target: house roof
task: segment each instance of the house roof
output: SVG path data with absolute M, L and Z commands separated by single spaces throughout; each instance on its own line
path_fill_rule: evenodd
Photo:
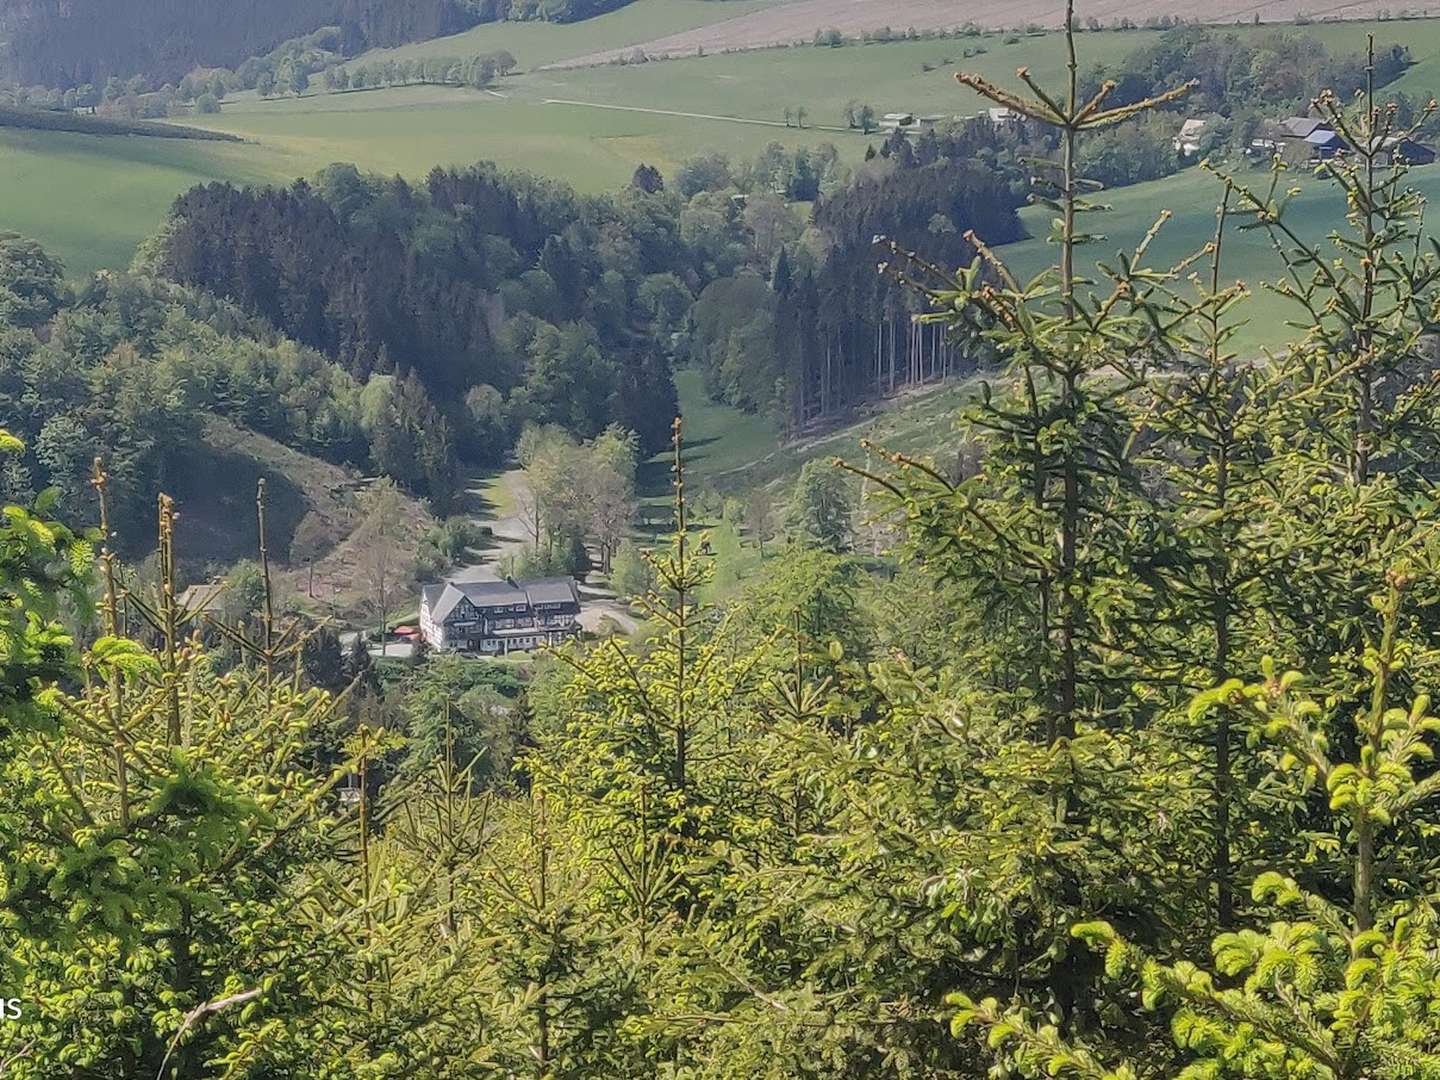
M 1404 159 L 1413 164 L 1428 164 L 1433 160 L 1436 152 L 1433 147 L 1407 136 L 1394 134 L 1384 137 L 1376 136 L 1372 143 L 1372 149 L 1387 151 Z
M 1180 130 L 1181 137 L 1193 137 L 1199 135 L 1207 127 L 1207 121 L 1199 118 L 1192 118 L 1184 121 Z
M 432 620 L 442 624 L 464 599 L 479 608 L 502 607 L 523 603 L 536 604 L 579 603 L 579 596 L 573 579 L 563 577 L 517 582 L 511 580 L 474 582 L 449 582 L 427 586 L 422 589 L 422 599 L 429 608 Z
M 1316 146 L 1325 146 L 1342 141 L 1340 136 L 1332 130 L 1326 129 L 1321 129 L 1313 132 L 1306 136 L 1305 141 L 1311 145 Z
M 430 607 L 431 617 L 436 623 L 443 623 L 464 599 L 479 607 L 502 606 L 519 603 L 524 600 L 524 595 L 516 585 L 507 581 L 490 582 L 447 582 L 442 585 L 429 587 L 421 593 Z
M 1402 135 L 1392 134 L 1384 137 L 1377 136 L 1373 139 L 1371 144 L 1373 148 L 1393 149 L 1399 147 L 1427 148 L 1424 144 L 1415 139 Z
M 568 577 L 558 577 L 523 583 L 523 587 L 529 598 L 531 604 L 579 603 L 579 597 L 574 580 Z
M 1330 131 L 1329 126 L 1323 121 L 1315 118 L 1305 117 L 1290 117 L 1283 121 L 1280 126 L 1293 138 L 1307 139 L 1313 134 L 1320 130 Z

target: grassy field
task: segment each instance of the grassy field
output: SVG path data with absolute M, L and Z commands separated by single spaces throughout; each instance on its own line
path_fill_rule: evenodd
M 969 114 L 981 103 L 952 79 L 960 65 L 1012 83 L 1021 61 L 1044 77 L 1058 77 L 1063 59 L 1059 40 L 1050 35 L 1007 46 L 997 37 L 968 42 L 914 42 L 832 49 L 800 48 L 736 54 L 634 66 L 542 71 L 504 81 L 496 94 L 436 87 L 414 87 L 263 101 L 252 96 L 227 104 L 224 114 L 191 121 L 255 141 L 297 175 L 336 161 L 353 161 L 368 169 L 417 177 L 436 164 L 460 165 L 486 158 L 564 179 L 587 191 L 611 190 L 626 182 L 641 160 L 669 172 L 690 155 L 716 151 L 740 158 L 753 156 L 770 140 L 792 147 L 833 141 L 847 160 L 858 160 L 874 140 L 853 132 L 787 128 L 782 123 L 785 106 L 805 106 L 814 125 L 838 126 L 845 103 L 859 96 L 881 112 L 901 109 Z M 1150 35 L 1106 33 L 1087 36 L 1097 58 L 1116 59 Z M 692 113 L 771 122 L 767 126 L 665 113 Z M 979 46 L 987 51 L 967 60 L 962 52 Z
M 504 49 L 516 57 L 524 71 L 598 51 L 626 47 L 666 35 L 678 33 L 773 6 L 774 0 L 638 0 L 621 9 L 600 17 L 576 23 L 506 22 L 483 24 L 456 35 L 365 54 L 356 63 L 388 59 L 407 59 L 479 55 Z
M 684 450 L 687 484 L 694 491 L 719 490 L 727 477 L 744 471 L 778 443 L 778 428 L 767 419 L 713 401 L 705 394 L 700 373 L 689 368 L 676 371 L 675 378 L 683 422 Z M 671 495 L 672 455 L 666 451 L 642 464 L 638 486 L 646 501 L 658 507 L 669 502 Z
M 525 80 L 526 93 L 641 107 L 663 101 L 664 108 L 780 120 L 786 107 L 804 105 L 813 124 L 840 125 L 846 102 L 870 103 L 878 113 L 905 111 L 946 114 L 975 114 L 984 104 L 974 92 L 955 83 L 954 72 L 963 69 L 1009 85 L 1017 85 L 1016 68 L 1026 64 L 1036 78 L 1053 83 L 1062 77 L 1064 61 L 1063 40 L 1057 35 L 1027 37 L 1007 46 L 1001 36 L 847 46 L 837 49 L 804 46 L 672 60 L 642 65 L 555 70 L 536 73 Z M 1155 36 L 1148 32 L 1086 34 L 1086 54 L 1097 62 L 1114 62 Z
M 137 242 L 158 227 L 173 196 L 206 179 L 283 183 L 336 161 L 352 161 L 367 169 L 419 178 L 434 165 L 465 165 L 484 158 L 563 179 L 591 192 L 617 189 L 643 160 L 668 172 L 692 154 L 717 151 L 745 159 L 773 140 L 791 147 L 833 142 L 846 160 L 856 161 L 874 139 L 851 132 L 786 128 L 779 123 L 786 107 L 804 106 L 812 125 L 838 125 L 847 101 L 869 103 L 877 110 L 969 114 L 983 104 L 951 77 L 961 67 L 1011 85 L 1021 64 L 1051 84 L 1062 76 L 1063 50 L 1058 35 L 1028 36 L 1010 45 L 1001 34 L 976 38 L 822 48 L 794 47 L 625 66 L 538 71 L 504 80 L 494 94 L 430 86 L 263 101 L 249 94 L 228 102 L 221 116 L 185 118 L 187 122 L 243 137 L 246 145 L 175 143 L 144 139 L 0 130 L 0 179 L 8 196 L 0 210 L 0 226 L 36 236 L 66 259 L 73 275 L 127 263 Z M 452 38 L 407 47 L 406 53 L 442 55 L 508 48 L 528 67 L 693 27 L 763 7 L 767 0 L 641 0 L 608 16 L 569 26 L 510 24 L 484 26 Z M 1405 40 L 1420 61 L 1399 83 L 1408 93 L 1440 88 L 1440 20 L 1316 25 L 1306 29 L 1336 51 L 1361 47 L 1369 29 L 1382 41 Z M 1167 203 L 1186 212 L 1168 232 L 1194 240 L 1203 230 L 1208 211 L 1186 225 L 1199 185 L 1189 176 L 1120 193 L 1112 230 L 1118 238 L 1139 233 L 1134 225 Z M 1083 63 L 1114 62 L 1155 35 L 1139 31 L 1087 33 L 1081 39 Z M 694 113 L 767 122 L 755 124 L 666 113 Z M 1242 34 L 1269 32 L 1244 26 Z
M 752 157 L 770 139 L 790 145 L 812 145 L 838 136 L 655 114 L 545 104 L 546 94 L 507 86 L 508 98 L 435 87 L 413 87 L 274 102 L 246 102 L 230 107 L 221 116 L 205 118 L 208 127 L 240 134 L 286 157 L 297 175 L 336 161 L 352 161 L 367 169 L 419 177 L 436 165 L 462 165 L 485 159 L 555 177 L 590 192 L 613 190 L 627 182 L 641 161 L 670 171 L 688 156 L 713 151 Z M 864 142 L 853 136 L 852 156 L 863 154 Z
M 852 0 L 789 0 L 766 9 L 693 30 L 661 36 L 643 43 L 643 49 L 649 56 L 687 56 L 697 51 L 716 52 L 808 42 L 817 31 L 831 28 L 851 38 L 882 29 L 943 29 L 969 24 L 992 30 L 1013 31 L 1035 27 L 1058 29 L 1066 19 L 1063 0 L 1011 0 L 998 4 L 990 0 L 889 0 L 885 3 L 857 3 Z M 1311 18 L 1316 14 L 1308 0 L 1213 0 L 1198 6 L 1191 0 L 1143 0 L 1139 3 L 1117 4 L 1091 0 L 1074 5 L 1080 22 L 1092 16 L 1111 26 L 1124 16 L 1138 25 L 1155 18 L 1203 19 L 1214 24 L 1282 23 Z M 1370 18 L 1393 12 L 1385 0 L 1344 0 L 1320 12 L 1322 18 Z M 618 51 L 602 49 L 571 61 L 578 64 L 604 62 L 614 57 Z
M 874 464 L 860 444 L 866 438 L 882 446 L 948 464 L 960 412 L 975 398 L 977 380 L 959 381 L 900 397 L 836 425 L 825 434 L 777 447 L 778 431 L 767 420 L 708 400 L 696 371 L 683 369 L 675 374 L 686 432 L 686 484 L 693 528 L 707 532 L 714 557 L 715 575 L 702 592 L 704 602 L 716 602 L 736 592 L 762 569 L 760 550 L 741 530 L 742 522 L 724 520 L 719 510 L 723 500 L 744 499 L 754 488 L 768 487 L 778 521 L 798 475 L 806 461 L 840 459 L 862 465 Z M 659 454 L 641 467 L 640 484 L 644 504 L 639 539 L 644 546 L 654 543 L 670 529 L 672 500 L 670 454 Z M 766 546 L 766 560 L 784 548 Z
M 0 205 L 0 227 L 35 237 L 64 259 L 70 275 L 78 278 L 100 268 L 119 268 L 128 265 L 137 244 L 159 226 L 175 196 L 193 185 L 221 178 L 258 182 L 282 174 L 283 160 L 269 148 L 226 143 L 2 129 L 0 133 L 0 189 L 6 193 Z
M 739 496 L 758 486 L 770 485 L 782 493 L 807 460 L 838 458 L 862 462 L 866 459 L 859 442 L 866 438 L 895 451 L 941 455 L 960 411 L 972 398 L 976 388 L 972 382 L 957 382 L 900 397 L 840 423 L 824 434 L 778 446 L 778 430 L 769 420 L 711 401 L 705 394 L 698 372 L 684 368 L 675 375 L 685 427 L 687 491 Z M 670 457 L 662 453 L 645 464 L 640 478 L 642 493 L 654 503 L 668 501 L 670 489 Z
M 1089 217 L 1085 227 L 1104 237 L 1085 250 L 1081 264 L 1098 280 L 1097 263 L 1114 263 L 1117 251 L 1133 248 L 1167 207 L 1174 214 L 1150 249 L 1150 266 L 1167 266 L 1200 249 L 1213 235 L 1221 186 L 1215 177 L 1197 168 L 1166 179 L 1105 193 L 1100 198 L 1111 210 Z M 1292 323 L 1303 316 L 1303 310 L 1262 286 L 1280 277 L 1284 268 L 1264 231 L 1241 232 L 1232 228 L 1225 240 L 1224 278 L 1242 281 L 1251 287 L 1252 295 L 1239 312 L 1245 323 L 1235 342 L 1239 349 L 1257 352 L 1300 337 L 1300 330 Z M 1295 179 L 1303 191 L 1291 202 L 1288 214 L 1306 240 L 1319 241 L 1343 223 L 1344 203 L 1331 185 L 1296 174 Z M 1040 238 L 1000 247 L 1000 255 L 1023 279 L 1037 273 L 1054 260 L 1054 248 Z M 1409 178 L 1412 185 L 1432 202 L 1440 199 L 1440 169 L 1440 165 L 1414 169 Z M 1047 233 L 1049 211 L 1032 208 L 1021 211 L 1033 238 Z M 1241 179 L 1261 191 L 1268 182 L 1268 172 L 1259 168 L 1241 175 Z

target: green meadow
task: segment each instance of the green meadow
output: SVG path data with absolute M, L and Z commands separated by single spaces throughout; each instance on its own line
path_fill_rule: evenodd
M 1166 209 L 1172 214 L 1148 250 L 1148 266 L 1167 267 L 1202 249 L 1214 235 L 1221 184 L 1215 176 L 1197 167 L 1172 177 L 1097 195 L 1092 201 L 1105 208 L 1087 218 L 1086 229 L 1100 237 L 1085 249 L 1081 262 L 1092 280 L 1105 287 L 1102 265 L 1116 266 L 1118 252 L 1133 250 Z M 1281 278 L 1284 267 L 1264 230 L 1240 231 L 1237 216 L 1224 239 L 1223 274 L 1226 281 L 1244 281 L 1252 294 L 1235 315 L 1244 322 L 1236 338 L 1236 348 L 1255 352 L 1296 339 L 1301 321 L 1308 325 L 1303 310 L 1265 286 Z M 1334 187 L 1303 172 L 1288 174 L 1287 183 L 1300 187 L 1300 193 L 1290 202 L 1287 215 L 1302 237 L 1339 256 L 1326 237 L 1343 224 L 1344 204 Z M 1008 266 L 1023 279 L 1041 271 L 1055 260 L 1054 248 L 1042 238 L 1049 232 L 1049 210 L 1032 207 L 1021 211 L 1031 239 L 997 249 Z M 1408 181 L 1432 203 L 1440 198 L 1440 164 L 1413 169 Z M 1269 184 L 1269 171 L 1258 167 L 1236 173 L 1236 179 L 1262 194 Z
M 482 24 L 460 34 L 385 50 L 375 50 L 359 58 L 356 63 L 387 59 L 414 59 L 434 57 L 462 57 L 506 50 L 516 57 L 524 71 L 599 51 L 620 48 L 723 21 L 773 5 L 773 0 L 638 0 L 606 15 L 576 23 L 508 22 Z
M 866 455 L 859 443 L 865 438 L 891 450 L 934 456 L 954 432 L 957 414 L 975 395 L 977 384 L 972 380 L 961 380 L 911 393 L 882 407 L 863 410 L 818 434 L 779 446 L 779 429 L 768 419 L 713 401 L 706 396 L 699 373 L 691 369 L 679 369 L 675 378 L 684 425 L 687 486 L 692 490 L 727 495 L 742 494 L 760 485 L 782 492 L 794 481 L 805 461 L 838 457 L 863 463 Z M 670 455 L 661 453 L 644 465 L 640 483 L 649 503 L 659 505 L 669 501 Z
M 1054 34 L 1024 37 L 1009 45 L 1001 35 L 822 48 L 802 46 L 685 58 L 645 64 L 536 72 L 525 80 L 526 93 L 636 107 L 662 105 L 667 109 L 782 121 L 786 107 L 805 106 L 811 125 L 842 126 L 846 103 L 870 104 L 878 114 L 894 111 L 971 116 L 986 105 L 974 92 L 956 83 L 954 74 L 963 70 L 1018 89 L 1017 68 L 1027 65 L 1034 78 L 1053 84 L 1064 75 L 1063 39 Z M 1114 62 L 1155 36 L 1148 32 L 1103 32 L 1083 35 L 1087 58 L 1100 62 Z
M 129 264 L 138 243 L 158 227 L 176 195 L 194 185 L 216 179 L 262 182 L 279 174 L 282 158 L 266 147 L 197 141 L 0 129 L 0 227 L 36 237 L 64 260 L 71 275 L 79 278 L 101 268 L 120 268 Z
M 292 162 L 293 174 L 306 173 L 334 161 L 351 161 L 371 170 L 419 177 L 436 165 L 462 165 L 485 159 L 555 177 L 590 192 L 612 190 L 627 182 L 641 161 L 669 171 L 691 155 L 716 151 L 740 157 L 753 156 L 768 140 L 796 146 L 837 140 L 835 134 L 579 106 L 546 104 L 545 95 L 507 80 L 504 98 L 473 91 L 418 86 L 268 102 L 244 101 L 230 107 L 221 116 L 204 118 L 206 127 L 235 133 L 280 153 Z M 864 142 L 850 136 L 852 158 L 864 153 Z

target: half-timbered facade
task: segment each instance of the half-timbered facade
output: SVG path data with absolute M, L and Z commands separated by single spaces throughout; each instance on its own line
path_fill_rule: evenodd
M 425 587 L 422 591 L 420 614 L 420 632 L 433 650 L 488 655 L 501 655 L 559 643 L 579 633 L 580 597 L 572 578 L 552 578 L 532 581 L 446 582 Z

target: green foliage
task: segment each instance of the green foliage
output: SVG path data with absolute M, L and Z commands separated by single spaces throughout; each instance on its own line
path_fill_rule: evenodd
M 440 577 L 453 566 L 463 563 L 469 558 L 471 549 L 480 547 L 486 540 L 481 527 L 469 518 L 457 516 L 445 519 L 429 530 L 421 540 L 419 552 L 416 559 L 418 572 L 423 576 L 433 579 Z
M 0 518 L 0 622 L 0 716 L 4 717 L 7 734 L 14 725 L 36 721 L 33 705 L 36 692 L 48 682 L 73 673 L 72 643 L 60 623 L 61 603 L 66 594 L 80 595 L 93 553 L 90 543 L 50 519 L 47 511 L 53 506 L 56 494 L 47 491 L 30 510 L 15 504 L 6 505 Z M 23 451 L 23 444 L 13 435 L 0 429 L 0 455 L 9 458 Z
M 649 592 L 655 587 L 656 579 L 654 570 L 642 551 L 634 542 L 627 540 L 620 545 L 612 561 L 609 580 L 611 587 L 619 596 L 627 598 L 639 596 Z
M 775 368 L 774 343 L 775 296 L 760 275 L 744 274 L 715 281 L 703 291 L 691 311 L 690 357 L 703 373 L 707 394 L 746 410 L 767 413 L 773 410 L 775 387 L 771 374 Z
M 628 535 L 638 510 L 635 484 L 639 455 L 638 441 L 633 433 L 611 424 L 593 439 L 579 445 L 563 428 L 530 426 L 522 431 L 516 453 L 525 472 L 526 488 L 522 496 L 522 516 L 533 544 L 520 558 L 527 568 L 521 576 L 583 573 L 590 561 L 584 541 L 591 540 L 599 550 L 601 569 L 609 573 L 613 556 Z
M 408 744 L 400 768 L 402 775 L 429 771 L 448 756 L 466 774 L 473 789 L 505 784 L 524 732 L 515 698 L 519 688 L 512 674 L 479 663 L 448 655 L 425 664 L 407 681 L 402 691 L 407 718 L 406 733 Z
M 45 324 L 63 304 L 65 298 L 64 267 L 60 262 L 47 255 L 38 243 L 11 233 L 0 234 L 0 319 L 12 326 L 31 328 Z
M 1246 686 L 1235 679 L 1197 697 L 1191 713 L 1234 708 L 1253 742 L 1279 746 L 1278 772 L 1304 791 L 1322 791 L 1351 866 L 1352 898 L 1348 908 L 1276 871 L 1261 872 L 1252 883 L 1252 901 L 1279 916 L 1265 931 L 1248 929 L 1220 934 L 1212 942 L 1213 972 L 1186 961 L 1167 963 L 1153 958 L 1104 921 L 1075 925 L 1073 934 L 1105 957 L 1105 976 L 1138 995 L 1143 1009 L 1170 1013 L 1170 1030 L 1180 1055 L 1171 1074 L 1181 1078 L 1326 1076 L 1338 1079 L 1429 1076 L 1440 1066 L 1440 1031 L 1429 1004 L 1436 971 L 1437 926 L 1432 906 L 1393 887 L 1382 891 L 1374 871 L 1380 848 L 1434 794 L 1435 775 L 1417 776 L 1412 767 L 1433 757 L 1432 742 L 1440 727 L 1423 693 L 1407 705 L 1392 705 L 1395 676 L 1424 659 L 1397 637 L 1402 601 L 1411 581 L 1401 573 L 1377 604 L 1383 637 L 1360 658 L 1370 686 L 1358 688 L 1350 742 L 1357 750 L 1348 762 L 1333 758 L 1328 733 L 1336 729 L 1324 703 L 1309 695 L 1300 672 L 1281 672 L 1267 659 L 1263 682 Z M 956 1031 L 976 1022 L 989 1029 L 988 1042 L 1023 1064 L 1069 1075 L 1120 1078 L 1144 1076 L 1140 1063 L 1105 1068 L 1094 1049 L 1066 1042 L 1055 1027 L 1041 1024 L 1025 1012 L 957 994 Z
M 785 512 L 785 525 L 790 534 L 798 543 L 832 553 L 836 553 L 847 549 L 853 536 L 855 503 L 849 480 L 834 464 L 820 461 L 808 461 L 801 470 Z
M 239 137 L 223 132 L 212 132 L 179 124 L 98 116 L 42 109 L 0 106 L 0 128 L 54 132 L 71 132 L 93 135 L 122 135 L 175 140 L 192 140 L 218 142 L 239 142 Z
M 632 190 L 614 199 L 586 198 L 569 189 L 483 163 L 463 170 L 434 170 L 423 183 L 359 173 L 352 165 L 326 168 L 316 187 L 238 189 L 220 184 L 194 188 L 177 201 L 159 245 L 160 266 L 178 281 L 233 297 L 245 309 L 324 353 L 359 380 L 394 373 L 391 422 L 370 429 L 376 464 L 443 502 L 454 488 L 443 469 L 464 442 L 464 397 L 473 387 L 490 386 L 504 396 L 509 431 L 526 422 L 560 425 L 581 438 L 593 438 L 613 422 L 635 431 L 651 450 L 663 445 L 663 417 L 673 414 L 673 392 L 660 328 L 638 307 L 637 288 L 647 276 L 690 269 L 692 253 L 679 239 L 678 208 L 673 201 Z M 303 282 L 285 269 L 299 228 L 311 258 L 329 269 Z M 242 261 L 229 256 L 237 244 L 254 253 Z
M 1088 98 L 1107 80 L 1117 83 L 1110 100 L 1117 105 L 1130 105 L 1150 95 L 1155 87 L 1193 80 L 1196 85 L 1190 100 L 1192 109 L 1229 115 L 1248 110 L 1288 110 L 1303 116 L 1318 88 L 1326 88 L 1347 101 L 1366 87 L 1367 57 L 1359 50 L 1336 56 L 1309 33 L 1278 30 L 1242 35 L 1196 26 L 1166 31 L 1155 41 L 1129 53 L 1113 65 L 1101 66 L 1085 73 L 1083 91 Z M 1383 87 L 1399 78 L 1412 63 L 1407 46 L 1397 43 L 1381 49 L 1374 61 L 1374 85 Z
M 372 395 L 367 393 L 365 423 L 375 464 L 382 471 L 399 482 L 427 495 L 438 512 L 444 513 L 456 498 L 459 483 L 453 433 L 449 422 L 434 405 L 422 384 L 413 373 L 403 379 L 379 381 L 380 390 Z
M 953 273 L 893 242 L 880 284 L 860 285 L 858 248 L 825 276 L 802 240 L 750 285 L 703 286 L 749 261 L 719 168 L 697 162 L 677 234 L 700 255 L 691 270 L 626 274 L 631 243 L 670 243 L 668 226 L 588 235 L 610 261 L 584 291 L 584 325 L 564 314 L 591 248 L 569 227 L 482 249 L 511 317 L 493 338 L 506 380 L 440 395 L 407 374 L 327 387 L 398 473 L 425 483 L 424 441 L 436 413 L 478 447 L 517 437 L 530 574 L 573 567 L 591 544 L 649 618 L 642 634 L 566 645 L 523 669 L 446 657 L 380 664 L 315 628 L 276 623 L 268 557 L 232 576 L 243 604 L 203 624 L 233 655 L 225 673 L 174 594 L 173 508 L 163 501 L 156 592 L 101 550 L 99 627 L 78 649 L 57 628 L 91 553 L 47 518 L 86 493 L 92 385 L 139 431 L 170 417 L 157 349 L 117 350 L 108 324 L 148 342 L 185 322 L 111 282 L 100 303 L 0 337 L 7 395 L 34 450 L 5 439 L 7 492 L 60 483 L 0 526 L 0 596 L 4 601 L 0 934 L 10 984 L 37 1007 L 0 1034 L 17 1075 L 808 1078 L 973 1076 L 1382 1080 L 1440 1075 L 1433 765 L 1437 539 L 1433 521 L 1437 412 L 1430 344 L 1440 278 L 1405 171 L 1378 158 L 1400 111 L 1320 99 L 1357 153 L 1318 167 L 1351 207 L 1344 229 L 1318 242 L 1295 221 L 1283 166 L 1265 183 L 1222 177 L 1210 240 L 1178 264 L 1154 265 L 1152 235 L 1091 271 L 1085 150 L 1182 95 L 1082 94 L 1078 55 L 1060 93 L 966 81 L 1038 128 L 1035 197 L 1053 216 L 1054 266 L 1028 282 L 924 199 L 905 207 L 943 258 L 979 256 Z M 777 513 L 764 491 L 748 501 L 690 492 L 676 423 L 674 530 L 643 557 L 628 537 L 640 441 L 575 395 L 612 391 L 607 342 L 636 310 L 671 335 L 692 285 L 711 298 L 687 329 L 708 350 L 750 317 L 727 294 L 782 297 L 771 316 L 800 345 L 838 331 L 828 308 L 871 304 L 1001 364 L 934 459 L 868 447 L 864 470 L 814 462 L 802 471 L 785 518 L 797 542 L 762 553 Z M 1235 353 L 1248 296 L 1225 262 L 1236 229 L 1269 238 L 1284 276 L 1268 286 L 1302 326 L 1300 341 L 1258 365 Z M 370 488 L 358 571 L 384 624 L 406 579 L 393 482 Z M 869 185 L 835 201 L 848 230 L 895 192 L 938 193 L 936 143 L 887 140 Z M 393 189 L 339 167 L 319 179 L 331 221 L 370 231 L 405 210 Z M 844 365 L 770 391 L 716 352 L 723 393 L 819 393 L 827 409 L 848 392 Z M 450 258 L 445 224 L 429 217 L 408 233 L 419 261 Z M 675 185 L 620 196 L 635 223 L 670 212 Z M 475 539 L 446 521 L 422 545 L 438 565 Z M 109 499 L 129 478 L 96 474 L 109 544 Z
M 1146 270 L 1145 245 L 1102 272 L 1117 288 L 1089 295 L 1073 264 L 1085 205 L 1073 162 L 1078 131 L 1151 103 L 1102 110 L 1107 90 L 1082 107 L 1072 78 L 1067 105 L 1043 94 L 1025 101 L 984 85 L 981 90 L 1059 128 L 1066 141 L 1053 238 L 1060 248 L 1059 275 L 1022 286 L 996 261 L 1000 289 L 963 273 L 956 289 L 928 293 L 952 318 L 1002 342 L 1023 376 L 1021 395 L 981 415 L 988 438 L 1004 447 L 974 480 L 957 485 L 924 464 L 896 458 L 909 473 L 890 488 L 896 503 L 933 543 L 916 554 L 959 572 L 984 544 L 1011 544 L 1025 570 L 1017 593 L 1058 648 L 1058 668 L 1039 704 L 1062 709 L 1046 735 L 1064 745 L 1086 738 L 1089 725 L 1164 718 L 1149 729 L 1208 738 L 1215 811 L 1197 824 L 1208 838 L 1216 924 L 1214 976 L 1188 962 L 1183 906 L 1143 932 L 1143 948 L 1105 923 L 1079 919 L 1073 933 L 1104 953 L 1104 973 L 1130 996 L 1083 1007 L 1062 993 L 1074 961 L 1050 977 L 1062 1007 L 1045 1017 L 1030 994 L 1008 1008 L 966 992 L 954 996 L 957 1029 L 979 1021 L 1000 1058 L 1025 1075 L 1218 1077 L 1428 1075 L 1435 1035 L 1403 1005 L 1371 1013 L 1386 991 L 1366 979 L 1391 927 L 1428 924 L 1429 888 L 1403 871 L 1379 880 L 1401 814 L 1430 796 L 1413 765 L 1430 757 L 1426 696 L 1406 708 L 1389 704 L 1399 672 L 1429 673 L 1430 660 L 1400 645 L 1401 602 L 1432 557 L 1429 531 L 1407 506 L 1429 504 L 1429 484 L 1415 468 L 1435 422 L 1428 381 L 1406 374 L 1435 294 L 1434 262 L 1417 244 L 1417 197 L 1405 186 L 1405 169 L 1376 160 L 1395 119 L 1367 96 L 1353 112 L 1325 94 L 1320 105 L 1359 154 L 1319 168 L 1350 201 L 1349 230 L 1329 238 L 1334 255 L 1296 234 L 1278 166 L 1268 193 L 1226 180 L 1215 240 L 1190 262 L 1208 258 L 1211 273 L 1195 294 L 1179 285 L 1183 269 Z M 1266 370 L 1249 369 L 1228 352 L 1243 287 L 1224 287 L 1220 263 L 1229 215 L 1271 235 L 1288 274 L 1272 287 L 1301 312 L 1308 336 Z M 1296 909 L 1296 921 L 1236 930 L 1235 872 L 1251 876 L 1253 905 Z M 1055 476 L 1058 514 L 1025 545 L 1011 539 L 1026 494 L 1043 514 Z M 1412 955 L 1401 945 L 1379 962 L 1401 981 L 1428 980 L 1428 942 Z M 1324 692 L 1310 697 L 1297 673 L 1277 674 L 1276 649 L 1327 672 Z M 1167 688 L 1177 677 L 1198 688 L 1212 684 L 1185 714 Z M 1168 1013 L 1175 1049 L 1158 1058 L 1151 1014 Z M 1239 656 L 1263 665 L 1266 682 L 1248 688 L 1232 675 Z M 1084 725 L 1065 715 L 1082 701 L 1095 710 Z M 1335 880 L 1350 879 L 1349 905 L 1337 904 Z M 1016 575 L 1000 574 L 982 589 L 994 595 Z M 1109 679 L 1121 671 L 1129 685 L 1112 699 Z M 1150 372 L 1149 358 L 1174 358 L 1168 371 Z M 1059 400 L 1044 397 L 1047 380 L 1060 376 Z M 1428 625 L 1428 590 L 1413 623 Z M 1058 561 L 1048 550 L 1043 534 L 1059 535 Z M 1151 485 L 1130 471 L 1143 460 Z M 1133 432 L 1150 444 L 1136 455 Z

